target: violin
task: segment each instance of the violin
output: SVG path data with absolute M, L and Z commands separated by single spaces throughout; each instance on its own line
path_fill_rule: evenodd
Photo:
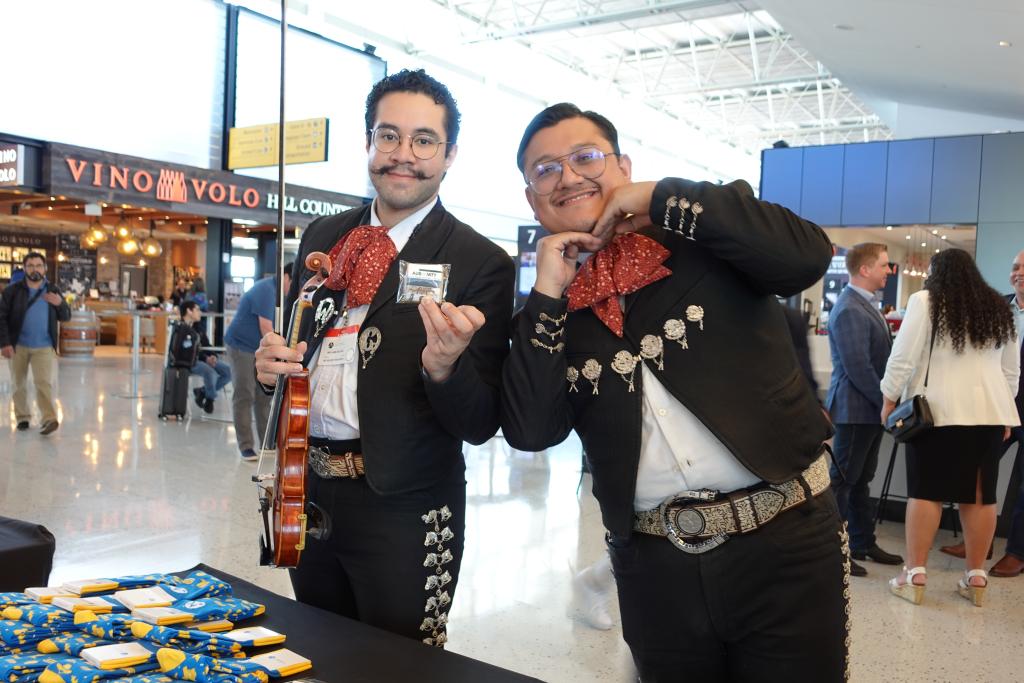
M 309 532 L 306 495 L 306 481 L 310 398 L 308 369 L 289 375 L 277 383 L 262 451 L 272 442 L 276 445 L 277 457 L 273 474 L 255 476 L 260 492 L 260 510 L 263 517 L 264 530 L 260 540 L 260 565 L 287 568 L 297 568 Z M 299 296 L 293 305 L 286 341 L 290 348 L 297 348 L 304 314 L 311 308 L 313 296 L 329 275 L 331 267 L 330 257 L 322 252 L 312 252 L 306 257 L 305 266 L 316 274 L 300 287 Z

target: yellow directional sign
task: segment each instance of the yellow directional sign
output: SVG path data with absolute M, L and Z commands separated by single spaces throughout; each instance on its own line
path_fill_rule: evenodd
M 278 123 L 253 126 L 231 128 L 229 134 L 228 168 L 233 169 L 273 166 L 278 163 Z M 328 121 L 327 117 L 285 122 L 285 163 L 292 164 L 327 161 Z

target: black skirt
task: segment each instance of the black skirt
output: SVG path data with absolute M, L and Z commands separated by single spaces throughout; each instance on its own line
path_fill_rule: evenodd
M 906 444 L 908 497 L 941 502 L 975 503 L 978 477 L 980 472 L 982 504 L 995 504 L 999 460 L 1003 450 L 1004 426 L 981 425 L 977 426 L 949 426 L 932 428 Z

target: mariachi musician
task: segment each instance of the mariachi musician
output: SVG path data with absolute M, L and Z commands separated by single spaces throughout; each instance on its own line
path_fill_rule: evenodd
M 448 88 L 423 72 L 403 70 L 376 83 L 366 100 L 368 170 L 378 197 L 369 205 L 315 221 L 303 234 L 296 265 L 314 251 L 330 254 L 331 272 L 312 298 L 308 319 L 299 326 L 302 342 L 292 350 L 278 334 L 265 335 L 256 354 L 258 379 L 265 385 L 274 385 L 279 375 L 309 369 L 309 467 L 306 496 L 330 525 L 329 538 L 310 536 L 291 577 L 296 599 L 440 647 L 446 640 L 445 626 L 463 555 L 466 494 L 462 442 L 483 443 L 498 430 L 500 372 L 508 350 L 514 278 L 512 259 L 500 248 L 448 213 L 438 198 L 439 185 L 455 157 L 460 115 Z M 295 276 L 285 309 L 289 311 L 302 283 L 316 275 L 307 269 Z
M 833 252 L 824 231 L 780 206 L 757 200 L 743 180 L 722 186 L 676 178 L 633 183 L 630 157 L 620 152 L 615 126 L 602 115 L 564 102 L 545 109 L 526 128 L 517 154 L 530 206 L 549 236 L 537 241 L 537 283 L 513 325 L 512 348 L 503 374 L 502 429 L 512 447 L 535 451 L 560 442 L 574 429 L 580 436 L 593 474 L 593 490 L 601 509 L 621 607 L 623 633 L 643 681 L 842 681 L 847 666 L 848 550 L 832 494 L 823 447 L 832 430 L 802 375 L 776 294 L 791 295 L 811 286 L 826 270 Z M 580 251 L 595 252 L 577 269 Z

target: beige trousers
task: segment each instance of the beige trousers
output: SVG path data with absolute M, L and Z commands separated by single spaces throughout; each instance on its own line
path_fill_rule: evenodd
M 13 398 L 17 422 L 30 421 L 31 409 L 28 398 L 28 372 L 31 367 L 37 403 L 43 423 L 58 420 L 53 398 L 54 386 L 54 369 L 56 365 L 56 355 L 52 347 L 28 348 L 20 345 L 15 347 L 14 355 L 10 360 L 11 373 L 14 386 Z

